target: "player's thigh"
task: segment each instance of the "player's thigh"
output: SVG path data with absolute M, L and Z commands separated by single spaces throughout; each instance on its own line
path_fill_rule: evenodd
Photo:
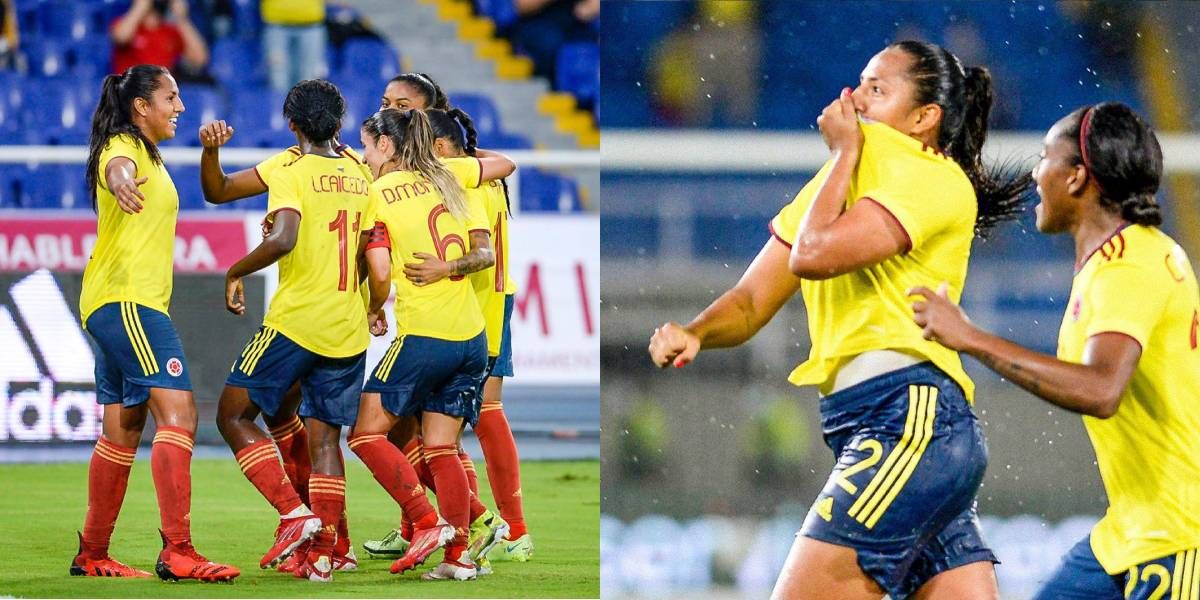
M 275 415 L 263 415 L 264 421 L 269 427 L 274 428 L 289 423 L 297 411 L 302 399 L 302 394 L 300 382 L 296 381 L 285 393 L 279 409 Z
M 365 372 L 365 351 L 353 356 L 340 358 L 319 356 L 301 379 L 303 398 L 297 411 L 308 423 L 315 419 L 331 425 L 348 427 L 355 425 Z
M 501 403 L 502 398 L 502 390 L 504 377 L 490 376 L 485 379 L 483 387 L 483 404 Z
M 389 441 L 398 447 L 402 448 L 406 445 L 416 436 L 419 431 L 420 427 L 419 419 L 415 416 L 406 416 L 398 419 L 390 430 L 388 434 Z
M 354 435 L 385 433 L 390 430 L 399 417 L 391 413 L 383 406 L 380 393 L 375 392 L 363 392 L 360 397 L 359 406 L 356 421 L 352 431 Z
M 162 388 L 150 388 L 150 394 L 149 407 L 157 425 L 178 427 L 194 433 L 197 426 L 197 412 L 191 391 Z
M 115 443 L 128 448 L 135 447 L 139 444 L 149 411 L 148 406 L 144 403 L 128 407 L 127 408 L 118 403 L 104 405 L 102 421 L 103 436 Z
M 421 419 L 421 425 L 423 445 L 430 446 L 456 445 L 463 421 L 462 417 L 458 417 L 436 412 L 424 412 Z
M 861 570 L 857 563 L 857 554 L 854 549 L 797 535 L 779 576 L 771 596 L 771 600 L 877 600 L 884 596 L 884 590 Z
M 990 560 L 983 560 L 967 564 L 939 573 L 922 585 L 912 598 L 916 600 L 995 600 L 999 598 L 994 566 Z

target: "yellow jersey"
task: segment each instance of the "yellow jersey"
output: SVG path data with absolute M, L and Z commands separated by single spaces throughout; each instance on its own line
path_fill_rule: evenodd
M 502 183 L 499 179 L 486 182 L 478 188 L 467 190 L 469 200 L 484 205 L 491 232 L 491 242 L 495 257 L 495 266 L 469 275 L 484 317 L 489 356 L 499 356 L 503 325 L 505 296 L 516 291 L 509 272 L 508 241 L 508 209 Z
M 1115 414 L 1107 420 L 1084 416 L 1083 421 L 1094 448 L 1109 504 L 1107 512 L 1091 533 L 1091 547 L 1107 573 L 1116 575 L 1137 564 L 1200 546 L 1200 455 L 1194 450 L 1200 435 L 1200 350 L 1197 337 L 1200 324 L 1200 289 L 1185 253 L 1175 241 L 1154 227 L 1132 225 L 1122 228 L 1087 259 L 1075 276 L 1059 336 L 1058 358 L 1080 364 L 1089 338 L 1100 333 L 1115 332 L 1130 336 L 1143 350 Z
M 809 358 L 792 372 L 788 380 L 796 385 L 819 384 L 827 392 L 840 365 L 866 351 L 889 349 L 928 359 L 962 386 L 968 401 L 973 401 L 974 384 L 964 371 L 958 353 L 922 337 L 922 329 L 914 324 L 908 289 L 919 284 L 935 289 L 940 282 L 948 282 L 951 301 L 958 302 L 964 286 L 978 204 L 971 183 L 953 159 L 882 123 L 860 123 L 865 140 L 846 200 L 847 208 L 860 201 L 872 200 L 888 211 L 908 235 L 910 249 L 873 266 L 825 280 L 804 280 L 801 285 L 812 345 Z M 790 203 L 770 223 L 771 232 L 790 249 L 801 221 L 831 169 L 830 160 Z
M 254 168 L 257 175 L 263 185 L 269 187 L 268 182 L 275 169 L 286 165 L 298 159 L 303 153 L 298 146 L 293 146 L 279 152 L 258 163 Z M 355 161 L 364 177 L 369 181 L 374 180 L 370 169 L 360 154 L 348 145 L 342 144 L 337 146 L 335 150 L 340 154 Z
M 96 194 L 98 215 L 96 244 L 84 271 L 80 304 L 81 319 L 85 325 L 90 314 L 105 304 L 121 301 L 133 302 L 166 313 L 171 298 L 176 224 L 179 207 L 179 198 L 171 177 L 163 164 L 154 164 L 148 151 L 138 139 L 131 135 L 122 134 L 109 139 L 100 155 Z M 139 189 L 145 198 L 141 213 L 129 214 L 121 210 L 108 186 L 105 171 L 109 162 L 116 157 L 126 157 L 137 165 L 135 176 L 149 178 Z
M 325 19 L 325 0 L 262 0 L 260 7 L 261 17 L 264 23 L 276 25 L 308 25 L 323 24 Z
M 306 154 L 274 171 L 269 182 L 268 219 L 272 221 L 280 210 L 293 210 L 301 216 L 295 248 L 279 260 L 279 282 L 263 323 L 281 332 L 302 347 L 319 355 L 336 358 L 352 356 L 364 351 L 369 343 L 365 309 L 360 292 L 356 261 L 360 230 L 366 229 L 370 182 L 363 177 L 356 163 L 348 157 L 335 158 Z
M 382 176 L 370 186 L 370 204 L 367 221 L 383 227 L 390 246 L 391 272 L 396 291 L 394 306 L 397 336 L 409 334 L 452 341 L 469 340 L 484 330 L 484 321 L 471 284 L 464 276 L 452 276 L 424 286 L 416 286 L 404 276 L 403 264 L 415 261 L 414 253 L 424 252 L 448 261 L 463 257 L 469 250 L 470 231 L 488 231 L 487 215 L 481 202 L 468 202 L 470 216 L 466 222 L 460 222 L 449 213 L 438 190 L 418 171 L 393 171 Z M 443 160 L 443 162 L 465 188 L 479 187 L 481 168 L 476 158 Z

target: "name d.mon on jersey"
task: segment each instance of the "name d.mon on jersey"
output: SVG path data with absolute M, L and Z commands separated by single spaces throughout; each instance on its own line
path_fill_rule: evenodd
M 367 196 L 369 183 L 365 178 L 345 175 L 320 175 L 322 176 L 310 178 L 312 190 L 318 193 L 346 193 Z
M 431 183 L 427 181 L 415 181 L 413 182 L 404 183 L 388 188 L 381 188 L 380 193 L 382 198 L 387 204 L 391 204 L 395 202 L 430 193 L 433 189 Z

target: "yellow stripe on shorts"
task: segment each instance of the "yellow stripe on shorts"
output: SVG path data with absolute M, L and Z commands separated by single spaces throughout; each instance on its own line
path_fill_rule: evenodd
M 900 442 L 894 447 L 882 466 L 850 509 L 847 514 L 869 528 L 874 526 L 906 482 L 932 436 L 933 409 L 936 404 L 936 389 L 929 386 L 909 385 L 909 408 L 903 433 Z
M 158 372 L 157 365 L 140 325 L 140 321 L 136 319 L 136 305 L 129 302 L 119 302 L 123 325 L 144 375 L 148 376 Z
M 277 335 L 277 331 L 270 328 L 264 328 L 264 334 L 255 348 L 244 358 L 242 369 L 244 373 L 248 376 L 252 374 L 262 356 L 263 356 Z
M 376 378 L 382 381 L 387 381 L 388 378 L 404 342 L 404 336 L 402 335 L 397 337 L 392 346 L 381 361 L 376 372 Z

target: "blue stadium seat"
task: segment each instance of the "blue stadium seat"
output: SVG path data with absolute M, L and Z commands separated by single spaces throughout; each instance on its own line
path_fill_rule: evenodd
M 489 141 L 493 146 L 482 146 L 487 149 L 510 150 L 519 150 L 532 149 L 533 146 L 529 138 L 518 134 L 506 133 L 492 136 Z
M 386 42 L 370 38 L 351 38 L 345 42 L 341 50 L 341 60 L 338 70 L 340 79 L 356 78 L 377 81 L 385 81 L 401 73 L 399 58 L 394 48 Z M 335 72 L 331 64 L 331 73 Z
M 536 168 L 520 169 L 520 208 L 524 211 L 571 212 L 581 211 L 581 206 L 577 184 L 571 179 L 544 172 Z
M 478 14 L 488 17 L 495 23 L 498 29 L 503 29 L 515 22 L 518 16 L 513 0 L 475 0 L 475 7 Z
M 260 63 L 261 47 L 257 41 L 226 38 L 213 43 L 209 72 L 229 89 L 257 86 L 262 80 L 262 72 Z
M 23 39 L 21 48 L 27 59 L 30 75 L 42 77 L 54 77 L 66 75 L 70 65 L 67 41 L 53 38 L 43 38 Z
M 107 36 L 92 36 L 73 44 L 68 51 L 72 73 L 78 75 L 95 79 L 99 79 L 112 72 L 111 66 L 112 46 Z
M 68 0 L 42 0 L 37 6 L 38 31 L 46 37 L 78 41 L 97 31 L 105 31 L 106 24 L 101 22 L 102 17 L 99 5 L 87 2 L 79 2 Z
M 204 123 L 219 119 L 225 119 L 229 117 L 224 94 L 217 88 L 201 85 L 186 85 L 180 85 L 180 96 L 186 109 L 180 116 L 177 124 L 176 137 L 171 141 L 170 145 L 198 147 L 200 143 L 198 133 L 199 127 Z
M 470 116 L 479 135 L 480 145 L 484 144 L 485 137 L 490 141 L 492 136 L 503 132 L 498 111 L 491 99 L 486 96 L 474 94 L 452 94 L 449 99 L 451 106 L 459 108 Z
M 275 148 L 283 148 L 295 144 L 295 138 L 282 114 L 283 101 L 287 94 L 262 87 L 233 89 L 229 122 L 235 127 L 235 139 L 238 146 L 253 146 Z
M 232 35 L 245 40 L 253 40 L 257 43 L 262 27 L 262 23 L 259 13 L 259 0 L 233 0 L 231 4 L 233 9 L 233 18 Z
M 176 166 L 168 165 L 168 169 L 178 194 L 180 210 L 214 209 L 214 206 L 207 206 L 200 183 L 200 173 L 199 166 L 193 165 L 186 165 Z
M 90 207 L 91 201 L 86 189 L 86 180 L 83 164 L 43 164 L 29 167 L 23 180 L 19 202 L 23 208 L 46 209 L 74 208 L 79 209 Z
M 0 163 L 0 208 L 21 208 L 20 195 L 27 168 L 24 164 Z
M 556 65 L 556 89 L 572 93 L 584 107 L 590 107 L 595 101 L 599 93 L 600 85 L 600 66 L 599 47 L 596 43 L 566 43 L 559 49 Z
M 24 81 L 25 140 L 29 143 L 58 144 L 86 144 L 90 129 L 90 120 L 100 91 L 88 81 L 86 86 L 76 79 L 29 79 Z

